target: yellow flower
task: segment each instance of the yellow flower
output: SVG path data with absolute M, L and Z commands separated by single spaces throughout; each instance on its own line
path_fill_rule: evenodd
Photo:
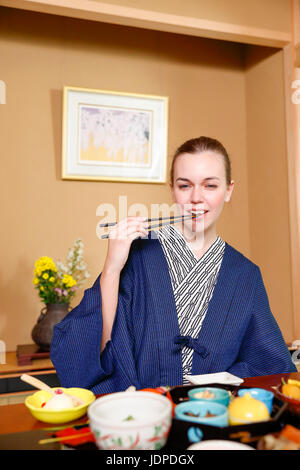
M 70 288 L 76 285 L 77 283 L 75 279 L 70 275 L 66 274 L 64 274 L 62 281 L 65 286 Z
M 42 285 L 40 288 L 41 291 L 44 291 L 44 287 Z
M 35 262 L 35 272 L 36 276 L 40 276 L 42 273 L 43 272 L 49 270 L 55 272 L 57 272 L 57 269 L 55 264 L 51 257 L 44 256 L 40 258 Z
M 33 282 L 34 285 L 37 285 L 39 283 L 39 279 L 36 277 L 34 277 Z
M 55 279 L 52 275 L 49 280 L 52 284 L 53 283 L 55 282 Z
M 42 277 L 43 277 L 43 279 L 47 280 L 49 278 L 49 274 L 48 273 L 44 273 Z

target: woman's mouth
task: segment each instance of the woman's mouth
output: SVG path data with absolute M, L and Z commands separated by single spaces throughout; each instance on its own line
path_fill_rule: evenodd
M 203 210 L 204 209 L 200 210 L 194 210 L 190 211 L 190 213 L 193 217 L 191 218 L 196 219 L 204 215 L 209 211 L 207 210 Z

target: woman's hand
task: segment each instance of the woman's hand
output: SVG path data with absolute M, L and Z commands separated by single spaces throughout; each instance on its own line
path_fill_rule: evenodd
M 121 221 L 112 228 L 109 232 L 109 239 L 108 250 L 104 266 L 100 280 L 100 284 L 102 300 L 102 313 L 103 325 L 101 341 L 101 353 L 110 337 L 113 323 L 117 307 L 120 276 L 120 274 L 127 260 L 131 244 L 134 239 L 140 236 L 146 236 L 148 232 L 147 228 L 148 224 L 145 217 L 130 217 Z
M 148 231 L 147 229 L 148 223 L 145 217 L 129 217 L 124 219 L 111 228 L 109 232 L 109 237 L 108 250 L 104 267 L 104 271 L 106 272 L 119 274 L 123 268 L 127 260 L 131 245 L 133 240 L 141 236 L 142 237 L 147 235 Z

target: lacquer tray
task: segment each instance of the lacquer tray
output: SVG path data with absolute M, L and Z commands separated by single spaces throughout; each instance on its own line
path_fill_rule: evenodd
M 188 440 L 188 430 L 192 427 L 200 429 L 203 435 L 201 440 L 216 439 L 227 439 L 244 443 L 256 448 L 257 442 L 264 435 L 280 431 L 286 424 L 291 424 L 300 429 L 300 421 L 298 417 L 288 411 L 286 403 L 274 397 L 273 406 L 270 420 L 262 422 L 258 422 L 250 424 L 221 427 L 211 426 L 210 425 L 187 422 L 174 418 L 172 426 L 166 446 L 166 449 L 180 450 L 186 449 L 193 443 Z M 181 386 L 172 388 L 166 394 L 172 401 L 174 406 L 188 399 L 188 391 L 199 386 L 191 385 L 193 386 Z M 201 385 L 201 387 L 215 387 L 228 390 L 235 396 L 238 390 L 248 387 L 220 384 L 213 384 Z
M 245 443 L 255 448 L 259 439 L 266 434 L 278 432 L 288 423 L 300 429 L 300 421 L 299 416 L 292 414 L 287 408 L 287 404 L 276 397 L 274 397 L 273 407 L 270 420 L 265 422 L 260 422 L 246 425 L 232 426 L 228 426 L 223 428 L 190 422 L 186 422 L 173 418 L 171 430 L 166 445 L 161 450 L 168 453 L 185 451 L 192 443 L 188 440 L 188 431 L 191 426 L 200 429 L 203 435 L 201 440 L 220 439 L 230 440 Z M 60 443 L 56 442 L 41 446 L 39 443 L 40 439 L 46 439 L 50 437 L 56 437 L 56 431 L 51 432 L 52 428 L 10 434 L 0 435 L 0 449 L 42 449 L 46 450 L 63 448 L 83 450 L 98 450 L 94 442 L 87 442 L 75 446 L 75 442 L 64 446 Z M 199 386 L 195 385 L 173 387 L 164 394 L 173 401 L 174 406 L 188 399 L 188 391 Z M 207 384 L 201 384 L 201 387 L 215 387 L 228 390 L 235 396 L 238 390 L 248 387 L 220 384 L 219 383 L 211 383 Z M 89 425 L 86 420 L 83 424 L 73 425 L 73 429 L 77 430 L 80 434 L 81 430 Z M 72 425 L 65 425 L 70 428 Z

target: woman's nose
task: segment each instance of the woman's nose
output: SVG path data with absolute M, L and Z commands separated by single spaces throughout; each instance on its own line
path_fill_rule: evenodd
M 203 193 L 201 187 L 194 186 L 191 196 L 191 202 L 194 203 L 198 203 L 203 202 L 204 196 L 203 198 Z

